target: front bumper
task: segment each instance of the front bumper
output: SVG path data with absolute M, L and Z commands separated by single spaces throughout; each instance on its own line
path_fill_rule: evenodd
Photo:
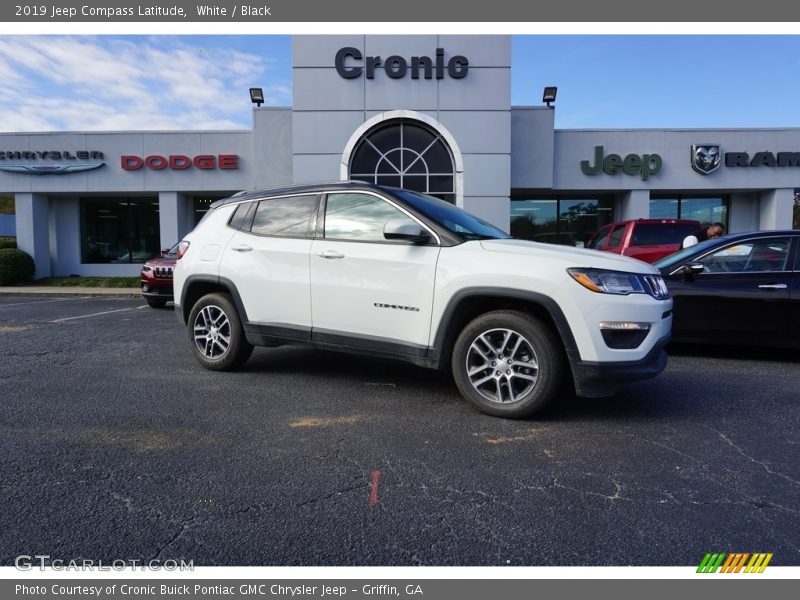
M 614 394 L 623 384 L 631 382 L 655 377 L 665 369 L 668 359 L 663 347 L 669 342 L 671 335 L 667 334 L 658 340 L 647 354 L 640 360 L 608 362 L 582 361 L 576 356 L 572 356 L 571 365 L 577 395 L 585 397 L 606 397 Z
M 140 290 L 144 298 L 160 298 L 169 300 L 173 300 L 173 283 L 171 279 L 166 280 L 162 279 L 158 279 L 151 277 L 142 276 L 140 279 Z

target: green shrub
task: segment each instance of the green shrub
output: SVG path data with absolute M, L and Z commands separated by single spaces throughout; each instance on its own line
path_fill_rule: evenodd
M 17 248 L 16 238 L 12 237 L 0 237 L 0 249 L 13 248 Z
M 8 248 L 4 249 L 0 249 L 0 285 L 12 285 L 30 281 L 33 277 L 35 270 L 34 262 L 31 256 L 21 250 Z

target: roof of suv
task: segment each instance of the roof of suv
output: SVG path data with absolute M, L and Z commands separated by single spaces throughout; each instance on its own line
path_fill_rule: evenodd
M 638 219 L 631 219 L 613 222 L 613 223 L 608 224 L 614 226 L 631 223 L 646 224 L 698 224 L 700 221 L 684 219 L 669 219 L 647 218 L 649 219 L 640 218 Z
M 338 190 L 362 190 L 366 189 L 377 190 L 386 190 L 386 188 L 365 182 L 359 181 L 327 181 L 320 182 L 297 184 L 273 188 L 268 188 L 242 191 L 229 197 L 218 200 L 211 205 L 212 209 L 223 205 L 261 197 L 274 196 L 302 193 L 317 193 L 325 191 Z

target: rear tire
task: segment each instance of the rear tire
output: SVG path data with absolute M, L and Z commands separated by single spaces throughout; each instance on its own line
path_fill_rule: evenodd
M 253 346 L 247 342 L 239 315 L 229 295 L 220 293 L 212 293 L 201 297 L 192 308 L 188 319 L 189 333 L 189 341 L 192 352 L 198 362 L 207 369 L 218 371 L 232 370 L 244 364 L 253 352 Z
M 487 414 L 514 419 L 524 418 L 539 412 L 555 399 L 564 376 L 565 363 L 560 340 L 551 327 L 539 319 L 520 311 L 500 310 L 484 314 L 474 319 L 462 330 L 455 343 L 452 355 L 452 372 L 459 391 L 475 408 Z

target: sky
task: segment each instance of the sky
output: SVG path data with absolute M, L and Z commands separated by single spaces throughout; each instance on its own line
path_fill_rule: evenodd
M 12 36 L 0 36 L 0 80 L 5 84 L 0 100 L 0 131 L 203 129 L 249 129 L 252 122 L 248 87 L 263 87 L 267 106 L 292 106 L 290 36 Z M 800 36 L 601 36 L 529 35 L 512 37 L 512 105 L 540 105 L 543 86 L 557 85 L 556 126 L 560 128 L 800 127 Z

